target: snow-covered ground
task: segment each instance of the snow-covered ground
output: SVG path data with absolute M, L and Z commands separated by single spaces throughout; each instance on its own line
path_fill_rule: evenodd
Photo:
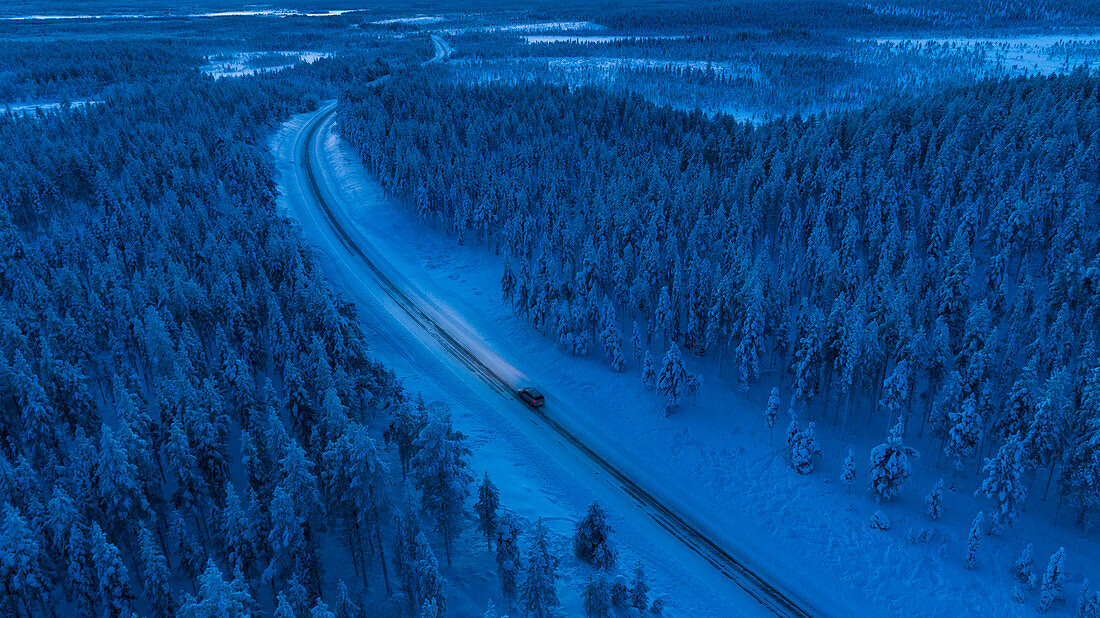
M 379 20 L 370 23 L 377 25 L 406 24 L 415 25 L 434 24 L 446 21 L 445 17 L 437 15 L 426 15 L 422 16 L 394 18 Z
M 568 32 L 590 30 L 598 30 L 603 27 L 590 21 L 559 21 L 557 22 L 539 22 L 512 24 L 496 24 L 455 28 L 448 29 L 441 31 L 442 34 L 455 35 L 470 32 L 499 33 L 548 32 Z
M 872 40 L 901 50 L 913 48 L 924 49 L 947 47 L 967 51 L 977 50 L 985 53 L 985 60 L 990 69 L 1001 70 L 1012 73 L 1047 74 L 1069 70 L 1082 63 L 1090 61 L 1088 57 L 1076 55 L 1071 48 L 1067 54 L 1065 46 L 1088 46 L 1094 58 L 1100 55 L 1100 34 L 1043 34 L 1006 37 L 889 37 Z
M 0 104 L 0 112 L 9 111 L 17 116 L 32 115 L 39 111 L 48 111 L 58 109 L 64 104 L 62 102 L 54 101 L 52 102 L 12 103 L 6 104 Z M 102 103 L 104 101 L 98 100 L 77 100 L 67 102 L 68 105 L 74 108 L 78 108 Z
M 548 67 L 568 72 L 579 71 L 590 77 L 613 74 L 620 69 L 640 68 L 661 69 L 691 69 L 699 71 L 712 70 L 716 75 L 731 76 L 741 76 L 755 79 L 759 78 L 759 70 L 757 66 L 748 63 L 712 62 L 705 60 L 675 60 L 623 57 L 565 57 L 548 59 L 546 63 Z
M 251 75 L 261 72 L 276 71 L 292 67 L 300 63 L 312 63 L 320 59 L 332 56 L 328 52 L 292 51 L 261 52 L 235 52 L 225 57 L 210 60 L 200 69 L 205 73 L 217 79 L 228 77 L 239 77 Z M 252 60 L 268 55 L 281 55 L 286 57 L 287 62 L 268 66 L 257 66 L 252 64 Z
M 787 466 L 781 434 L 771 444 L 761 416 L 767 394 L 752 390 L 746 395 L 704 363 L 693 363 L 706 379 L 696 404 L 667 419 L 656 396 L 640 388 L 636 372 L 613 373 L 599 360 L 565 356 L 513 315 L 498 294 L 501 259 L 477 247 L 464 246 L 420 224 L 408 210 L 388 200 L 333 137 L 328 138 L 325 156 L 353 198 L 342 202 L 360 225 L 358 231 L 442 312 L 471 328 L 494 354 L 550 395 L 547 409 L 579 433 L 588 436 L 665 492 L 664 496 L 708 521 L 725 522 L 724 537 L 740 550 L 764 562 L 804 596 L 822 603 L 821 612 L 848 615 L 1032 615 L 1038 593 L 1024 591 L 1025 604 L 1013 602 L 1012 562 L 1026 543 L 1033 542 L 1039 570 L 1058 545 L 1068 546 L 1067 609 L 1075 600 L 1082 577 L 1100 581 L 1100 550 L 1094 534 L 1050 524 L 1050 506 L 1034 496 L 1014 529 L 1001 537 L 984 537 L 977 570 L 963 568 L 968 521 L 989 502 L 965 491 L 947 490 L 945 518 L 936 523 L 925 518 L 923 496 L 939 478 L 951 475 L 935 467 L 935 453 L 925 453 L 899 499 L 879 506 L 865 493 L 867 453 L 882 437 L 868 434 L 849 442 L 838 441 L 830 424 L 818 423 L 824 456 L 814 474 L 800 477 Z M 391 331 L 375 351 L 415 388 L 452 405 L 459 425 L 471 435 L 480 453 L 477 464 L 500 476 L 506 503 L 530 519 L 551 509 L 562 519 L 551 521 L 555 532 L 566 535 L 583 504 L 599 494 L 578 475 L 554 467 L 554 449 L 530 445 L 508 413 L 490 404 L 493 395 L 477 397 L 478 388 L 443 355 L 427 356 L 414 343 Z M 713 592 L 699 596 L 697 575 L 688 575 L 672 550 L 651 545 L 638 531 L 642 524 L 620 513 L 616 520 L 622 544 L 641 554 L 658 572 L 655 588 L 671 593 L 676 607 L 690 615 L 728 615 Z M 856 450 L 859 476 L 850 494 L 838 480 L 847 448 Z M 872 530 L 867 524 L 876 510 L 883 510 L 893 523 L 889 531 Z M 387 324 L 393 317 L 374 308 L 364 316 L 369 325 Z M 354 295 L 357 282 L 343 278 L 342 285 Z M 855 605 L 838 606 L 840 596 Z
M 311 11 L 303 11 L 288 9 L 259 9 L 253 10 L 222 11 L 218 12 L 196 13 L 125 14 L 38 14 L 0 17 L 0 19 L 16 21 L 33 20 L 78 20 L 101 19 L 151 19 L 173 17 L 191 17 L 206 18 L 252 16 L 265 16 L 286 17 L 290 16 L 323 17 L 338 16 L 353 12 L 356 9 L 346 9 Z
M 599 44 L 622 41 L 633 40 L 667 40 L 685 38 L 678 35 L 529 35 L 522 37 L 527 44 L 561 43 L 561 42 L 587 44 Z

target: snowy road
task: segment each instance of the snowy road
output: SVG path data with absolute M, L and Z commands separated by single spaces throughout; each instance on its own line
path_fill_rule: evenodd
M 296 192 L 301 193 L 301 212 L 291 212 L 298 217 L 311 240 L 327 247 L 330 257 L 339 258 L 341 268 L 353 273 L 365 299 L 382 305 L 381 315 L 388 315 L 416 336 L 431 354 L 444 357 L 459 371 L 480 383 L 490 406 L 507 409 L 516 422 L 536 424 L 528 429 L 543 449 L 556 449 L 555 460 L 569 463 L 574 474 L 588 475 L 587 481 L 600 496 L 615 491 L 614 502 L 629 504 L 643 516 L 634 518 L 653 529 L 647 535 L 655 542 L 676 545 L 692 554 L 699 569 L 711 571 L 709 579 L 726 582 L 727 597 L 739 614 L 769 614 L 785 616 L 817 615 L 821 612 L 748 565 L 701 521 L 660 499 L 654 489 L 621 466 L 613 453 L 602 452 L 558 421 L 551 411 L 562 404 L 547 387 L 548 409 L 532 410 L 515 398 L 515 389 L 526 382 L 521 371 L 501 359 L 458 315 L 448 311 L 409 282 L 350 224 L 340 203 L 338 187 L 331 186 L 336 175 L 323 173 L 320 136 L 331 130 L 336 105 L 329 104 L 302 124 L 294 141 Z M 433 39 L 437 57 L 448 55 L 448 48 Z

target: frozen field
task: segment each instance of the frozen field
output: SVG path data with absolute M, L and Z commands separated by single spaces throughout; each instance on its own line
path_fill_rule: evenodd
M 202 68 L 203 72 L 217 79 L 231 77 L 241 77 L 263 72 L 277 71 L 291 67 L 301 63 L 312 63 L 320 59 L 332 56 L 325 52 L 283 51 L 281 52 L 237 52 L 230 54 L 225 58 L 210 59 Z M 256 64 L 257 60 L 268 56 L 284 56 L 286 61 L 273 64 Z

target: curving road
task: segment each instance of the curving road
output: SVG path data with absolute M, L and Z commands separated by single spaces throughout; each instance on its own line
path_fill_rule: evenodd
M 572 451 L 570 455 L 585 459 L 613 480 L 613 484 L 663 529 L 769 612 L 779 616 L 806 616 L 818 614 L 805 601 L 762 576 L 707 531 L 705 525 L 657 498 L 643 483 L 633 478 L 610 458 L 598 452 L 543 409 L 530 409 L 516 397 L 514 385 L 491 366 L 468 341 L 469 333 L 451 333 L 448 325 L 407 281 L 401 280 L 394 269 L 362 236 L 353 232 L 330 187 L 324 185 L 330 179 L 320 172 L 319 137 L 335 119 L 336 104 L 330 104 L 323 108 L 300 129 L 295 148 L 297 178 L 315 223 L 337 240 L 344 259 L 353 262 L 375 283 L 389 301 L 450 356 L 479 380 L 502 396 L 510 398 L 527 414 L 532 413 L 537 420 L 560 438 L 564 448 Z M 446 48 L 435 45 L 437 57 L 446 57 Z

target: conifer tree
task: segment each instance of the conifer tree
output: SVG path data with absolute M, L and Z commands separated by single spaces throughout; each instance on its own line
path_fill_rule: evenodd
M 466 516 L 465 499 L 469 492 L 468 486 L 472 479 L 468 467 L 469 450 L 465 445 L 465 436 L 452 428 L 450 416 L 444 411 L 437 409 L 428 419 L 415 440 L 416 453 L 411 462 L 416 483 L 421 492 L 421 501 L 424 511 L 434 520 L 437 531 L 442 535 L 447 558 L 450 565 L 453 544 L 464 524 Z
M 852 483 L 853 485 L 856 475 L 856 463 L 853 449 L 849 449 L 845 460 L 841 479 L 845 486 L 847 491 L 850 493 Z
M 941 478 L 933 487 L 925 499 L 926 505 L 926 513 L 928 517 L 934 521 L 941 520 L 943 513 L 943 500 L 944 482 Z
M 612 530 L 605 512 L 598 502 L 593 502 L 589 507 L 584 517 L 577 523 L 573 541 L 573 552 L 581 560 L 592 565 L 598 570 L 609 570 L 614 567 L 615 559 L 615 552 L 610 543 L 610 534 Z
M 538 618 L 548 618 L 559 603 L 556 590 L 558 560 L 551 554 L 545 526 L 540 518 L 536 526 L 528 555 L 528 559 L 519 592 L 522 606 L 527 613 Z
M 949 436 L 945 451 L 954 461 L 956 470 L 962 470 L 965 460 L 974 454 L 982 439 L 982 420 L 977 411 L 975 396 L 971 394 L 956 411 L 950 412 L 948 416 L 950 425 Z
M 1033 544 L 1029 543 L 1022 551 L 1020 555 L 1014 563 L 1013 571 L 1019 581 L 1027 585 L 1029 589 L 1035 587 L 1037 579 L 1034 571 Z
M 902 442 L 904 431 L 904 420 L 899 418 L 889 435 L 886 442 L 872 449 L 869 473 L 870 483 L 870 489 L 875 496 L 876 501 L 890 500 L 896 495 L 911 473 L 911 466 L 910 459 L 918 456 L 917 451 L 911 447 L 905 446 Z
M 43 603 L 41 608 L 37 602 L 33 606 L 35 610 L 44 610 L 44 601 L 41 596 L 47 584 L 41 568 L 41 548 L 37 540 L 15 507 L 5 501 L 0 512 L 0 589 L 3 593 L 4 598 L 10 601 L 2 604 L 14 610 L 15 599 L 22 599 L 25 611 L 32 616 L 31 599 L 37 599 Z
M 982 532 L 983 518 L 983 514 L 980 510 L 973 520 L 968 536 L 967 543 L 967 553 L 964 565 L 968 570 L 972 570 L 976 567 L 978 554 L 980 547 Z
M 326 604 L 319 598 L 317 598 L 309 613 L 309 618 L 336 618 L 335 613 L 330 610 L 327 604 Z
M 248 590 L 246 583 L 238 577 L 230 581 L 225 581 L 220 570 L 211 559 L 200 577 L 200 582 L 198 596 L 186 595 L 180 606 L 178 614 L 181 618 L 246 618 L 252 616 L 256 610 L 254 601 Z M 283 602 L 280 597 L 280 607 Z
M 351 599 L 347 586 L 342 579 L 338 581 L 336 603 L 334 609 L 335 618 L 356 618 L 360 616 L 361 610 Z
M 586 584 L 582 594 L 584 611 L 587 618 L 606 618 L 611 615 L 612 607 L 611 588 L 605 576 L 602 572 L 597 571 Z
M 152 534 L 145 526 L 141 526 L 139 530 L 140 558 L 142 582 L 146 597 L 155 616 L 166 618 L 174 615 L 175 606 L 169 581 L 169 573 L 166 560 Z
M 118 618 L 125 615 L 129 607 L 129 602 L 133 597 L 130 587 L 128 571 L 121 557 L 118 547 L 108 541 L 98 524 L 93 523 L 91 530 L 91 551 L 96 570 L 98 596 L 104 607 L 106 615 L 112 618 Z
M 630 586 L 630 605 L 635 608 L 640 612 L 645 610 L 648 606 L 648 596 L 649 588 L 645 579 L 644 568 L 639 560 L 635 566 Z
M 650 352 L 646 349 L 644 356 L 644 361 L 642 366 L 641 377 L 643 385 L 649 390 L 653 390 L 657 385 L 657 376 Z
M 486 537 L 487 547 L 491 549 L 491 541 L 496 534 L 499 521 L 499 491 L 490 480 L 486 471 L 478 491 L 478 500 L 474 506 L 478 519 L 478 528 Z
M 1042 581 L 1038 610 L 1041 614 L 1046 611 L 1054 604 L 1063 600 L 1063 589 L 1065 578 L 1065 561 L 1066 553 L 1064 548 L 1060 547 L 1051 557 Z
M 777 387 L 772 389 L 769 398 L 765 412 L 765 424 L 769 431 L 769 444 L 772 442 L 774 429 L 781 404 L 779 390 Z
M 996 501 L 997 508 L 993 511 L 992 522 L 993 530 L 999 532 L 1012 525 L 1016 517 L 1019 506 L 1026 498 L 1026 488 L 1022 480 L 1023 471 L 1023 449 L 1019 436 L 1014 433 L 1002 446 L 994 459 L 987 459 L 983 471 L 987 475 L 977 493 Z
M 519 538 L 519 530 L 514 517 L 509 513 L 504 513 L 499 522 L 496 547 L 496 560 L 502 595 L 507 603 L 509 611 L 517 596 L 519 578 L 522 567 L 518 538 Z

